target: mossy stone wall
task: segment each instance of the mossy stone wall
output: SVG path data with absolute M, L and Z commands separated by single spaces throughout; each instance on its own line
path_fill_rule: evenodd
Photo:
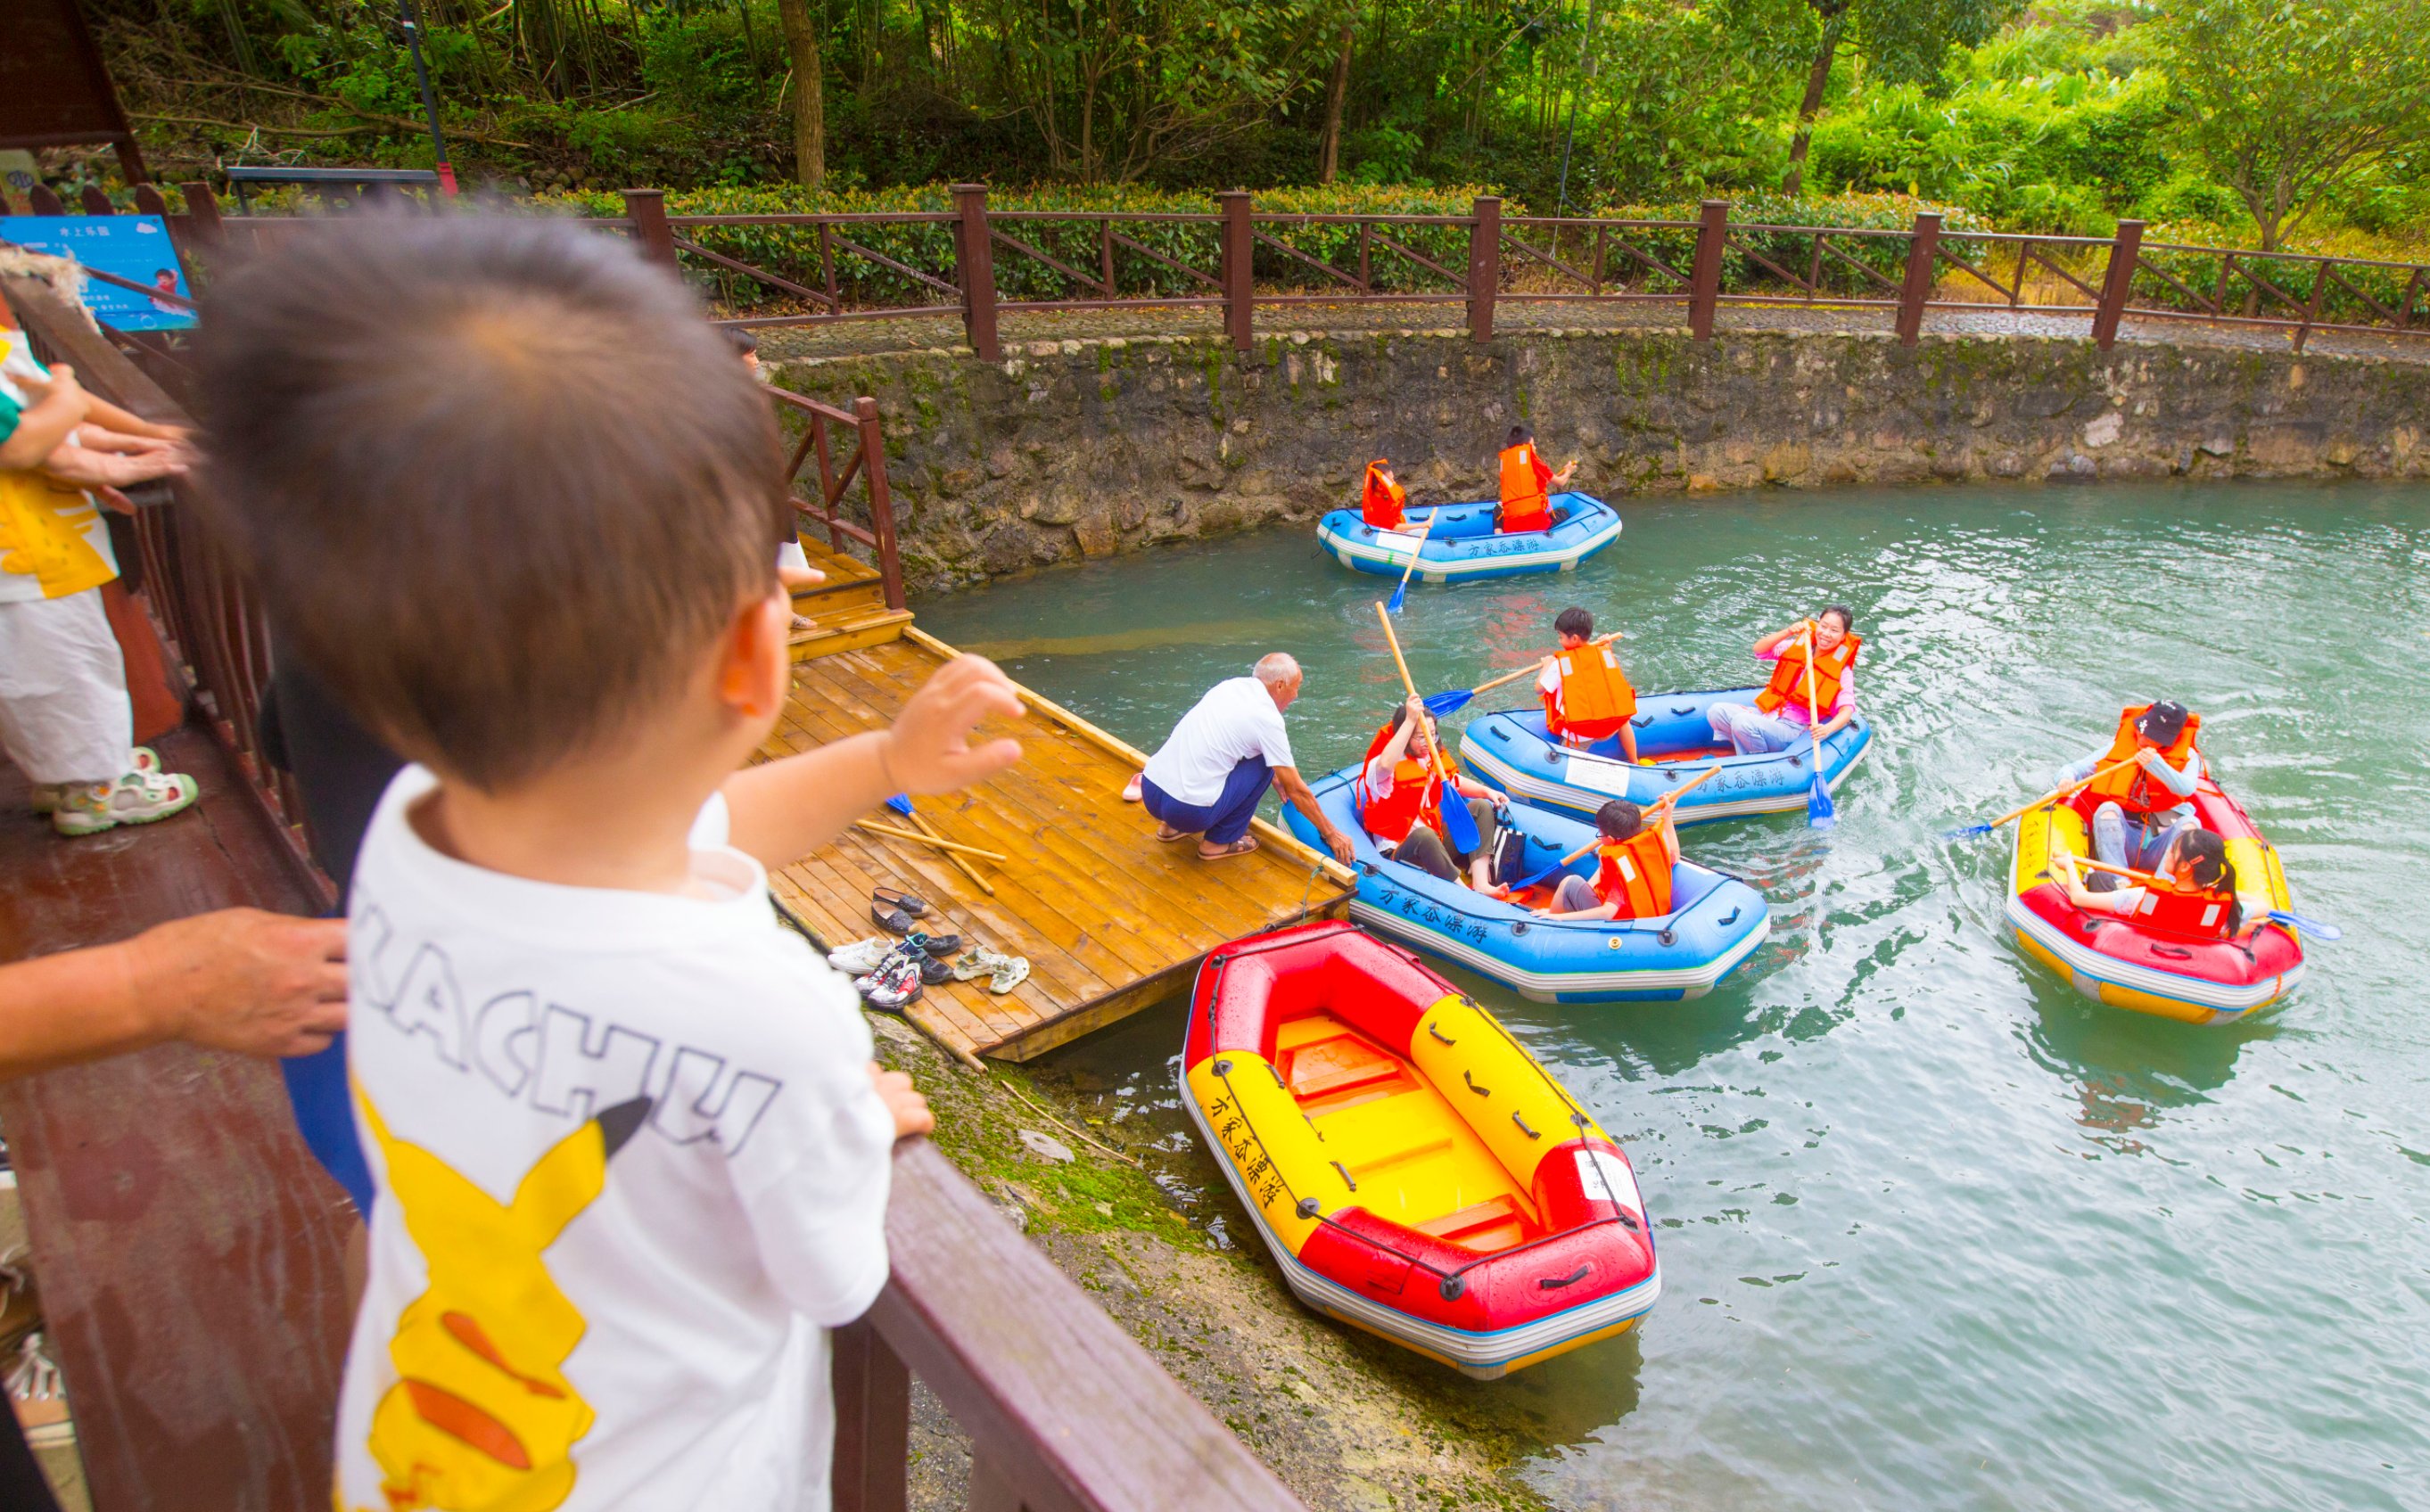
M 2086 341 L 2026 338 L 1928 338 L 1909 349 L 1885 336 L 1734 335 L 1697 344 L 1683 331 L 1531 333 L 1478 345 L 1457 331 L 1276 336 L 1240 355 L 1211 339 L 1071 341 L 1029 345 L 994 365 L 948 350 L 786 364 L 776 381 L 839 404 L 864 392 L 881 403 L 907 580 L 932 590 L 1071 560 L 1282 522 L 1309 527 L 1326 509 L 1353 506 L 1364 462 L 1388 456 L 1420 501 L 1489 497 L 1495 452 L 1512 422 L 1530 423 L 1548 459 L 1583 458 L 1576 486 L 1612 500 L 1642 493 L 1999 479 L 2032 485 L 2112 478 L 2430 476 L 2430 367 L 2406 362 L 2132 343 L 2104 355 Z

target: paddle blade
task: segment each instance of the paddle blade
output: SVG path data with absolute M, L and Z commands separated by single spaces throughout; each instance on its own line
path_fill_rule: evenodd
M 1405 606 L 1409 578 L 1406 573 L 1404 578 L 1397 584 L 1387 604 L 1388 612 L 1395 614 L 1401 613 Z
M 907 794 L 898 794 L 885 800 L 885 806 L 896 813 L 907 818 L 914 816 L 911 802 Z
M 1451 690 L 1426 696 L 1424 706 L 1430 714 L 1440 717 L 1457 711 L 1467 706 L 1474 696 L 1472 690 Z
M 1819 772 L 1813 778 L 1809 790 L 1807 812 L 1809 828 L 1827 829 L 1836 826 L 1836 813 L 1828 786 Z
M 2293 929 L 2306 937 L 2330 942 L 2342 939 L 2342 928 L 2327 922 L 2315 920 L 2286 910 L 2272 910 L 2267 916 L 2271 921 Z
M 1444 794 L 1440 808 L 1447 837 L 1455 849 L 1473 857 L 1480 846 L 1480 838 L 1473 817 L 1469 811 L 1466 801 L 1455 789 Z
M 1951 840 L 1974 838 L 1990 833 L 1995 826 L 1989 823 L 1975 823 L 1945 831 L 1941 834 L 1944 840 Z

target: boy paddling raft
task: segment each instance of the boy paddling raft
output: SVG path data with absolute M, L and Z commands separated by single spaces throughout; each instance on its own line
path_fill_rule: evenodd
M 1561 611 L 1555 621 L 1558 650 L 1545 659 L 1537 686 L 1544 707 L 1547 733 L 1572 748 L 1583 748 L 1616 736 L 1624 760 L 1635 763 L 1639 758 L 1632 722 L 1637 710 L 1636 692 L 1610 646 L 1618 632 L 1596 639 L 1592 613 L 1573 606 Z

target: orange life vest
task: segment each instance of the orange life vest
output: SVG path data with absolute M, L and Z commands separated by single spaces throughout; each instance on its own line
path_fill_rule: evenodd
M 1397 529 L 1405 523 L 1403 507 L 1406 498 L 1406 490 L 1395 481 L 1387 481 L 1380 474 L 1386 463 L 1380 460 L 1368 465 L 1364 481 L 1361 508 L 1363 523 L 1379 529 Z
M 2224 889 L 2182 888 L 2165 883 L 2144 885 L 2144 895 L 2134 920 L 2155 930 L 2199 939 L 2219 939 L 2229 938 L 2235 894 Z
M 1593 886 L 1600 902 L 1618 905 L 1616 917 L 1623 919 L 1656 918 L 1670 913 L 1672 902 L 1672 865 L 1660 825 L 1649 826 L 1624 841 L 1602 843 L 1595 851 L 1600 862 Z
M 1788 706 L 1802 713 L 1808 711 L 1806 640 L 1794 639 L 1782 644 L 1769 685 L 1756 695 L 1756 705 L 1759 710 L 1770 715 Z M 1813 658 L 1812 710 L 1824 715 L 1835 706 L 1843 677 L 1857 656 L 1863 638 L 1850 633 L 1834 648 Z
M 1500 452 L 1500 511 L 1496 528 L 1507 534 L 1550 529 L 1549 501 L 1544 483 L 1549 474 L 1540 462 L 1532 443 L 1523 442 Z
M 1586 645 L 1555 654 L 1558 691 L 1543 693 L 1548 732 L 1556 736 L 1571 734 L 1596 740 L 1616 733 L 1637 711 L 1636 692 L 1607 645 Z
M 1362 763 L 1358 784 L 1359 815 L 1362 824 L 1376 840 L 1394 847 L 1402 842 L 1420 820 L 1440 832 L 1439 783 L 1431 762 L 1404 759 L 1394 765 L 1392 792 L 1378 798 L 1368 784 L 1368 769 L 1395 731 L 1386 724 L 1372 740 Z
M 2153 782 L 2139 761 L 2103 776 L 2079 791 L 2075 804 L 2088 817 L 2103 803 L 2115 801 L 2129 815 L 2145 815 L 2178 807 L 2188 802 Z M 2132 706 L 2123 709 L 2110 749 L 2095 765 L 2105 768 L 2128 759 L 2141 745 L 2134 724 L 2151 706 Z M 2159 754 L 2167 763 L 2182 772 L 2195 747 L 2202 716 L 2190 712 L 2176 740 Z

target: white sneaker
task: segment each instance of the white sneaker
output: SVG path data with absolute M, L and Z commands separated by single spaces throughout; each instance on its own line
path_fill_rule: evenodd
M 81 785 L 74 783 L 34 784 L 29 789 L 29 802 L 32 811 L 39 816 L 56 813 L 62 806 L 67 793 Z M 132 747 L 133 771 L 140 773 L 157 773 L 162 769 L 157 752 L 146 746 Z
M 188 774 L 136 771 L 108 783 L 73 786 L 62 797 L 60 805 L 51 817 L 55 830 L 63 836 L 75 837 L 97 833 L 124 823 L 148 823 L 172 816 L 191 806 L 199 796 L 198 784 Z
M 899 942 L 889 937 L 880 936 L 857 940 L 837 948 L 828 956 L 829 964 L 845 974 L 857 977 L 873 972 Z

